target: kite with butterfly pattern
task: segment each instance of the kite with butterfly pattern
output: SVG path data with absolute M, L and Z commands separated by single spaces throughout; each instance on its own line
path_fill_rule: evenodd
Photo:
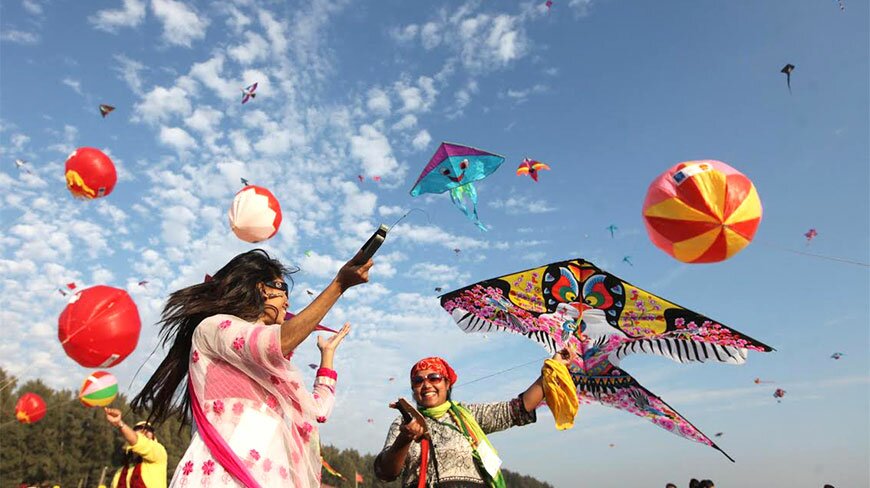
M 696 362 L 745 363 L 749 351 L 770 352 L 772 348 L 713 320 L 634 286 L 582 259 L 574 259 L 554 263 L 484 281 L 447 293 L 441 297 L 441 304 L 465 332 L 505 331 L 523 335 L 539 343 L 552 353 L 567 348 L 574 359 L 569 369 L 582 403 L 596 402 L 633 413 L 677 435 L 721 450 L 714 442 L 657 396 L 642 386 L 627 372 L 619 367 L 621 359 L 636 353 L 659 355 L 681 363 Z

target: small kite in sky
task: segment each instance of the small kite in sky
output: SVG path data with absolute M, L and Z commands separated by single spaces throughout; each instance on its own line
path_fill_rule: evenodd
M 311 251 L 313 250 L 306 250 L 304 253 L 305 256 L 307 257 L 311 257 L 313 252 Z
M 843 0 L 837 0 L 838 5 L 840 10 L 843 11 L 845 11 L 845 5 Z
M 363 175 L 358 175 L 357 177 L 360 182 L 360 183 L 364 182 L 365 178 Z
M 413 198 L 425 193 L 440 193 L 449 192 L 450 198 L 455 207 L 482 231 L 488 230 L 479 219 L 477 208 L 478 196 L 474 183 L 484 179 L 498 169 L 506 158 L 499 155 L 468 146 L 442 142 L 420 174 L 409 193 Z
M 436 287 L 434 288 L 435 292 L 436 292 L 440 293 L 443 289 L 442 287 Z
M 787 76 L 787 85 L 790 93 L 791 93 L 790 82 L 790 76 L 793 71 L 795 68 L 795 66 L 791 64 L 787 64 L 781 69 L 781 73 L 786 74 Z
M 714 434 L 714 437 L 720 437 L 725 433 L 721 432 L 716 432 L 718 433 Z
M 107 104 L 103 104 L 99 105 L 99 110 L 102 117 L 104 118 L 110 113 L 115 110 L 115 106 L 105 105 Z
M 150 281 L 144 280 L 138 282 L 138 286 L 140 286 L 145 287 L 149 282 Z
M 618 227 L 612 224 L 607 227 L 611 234 L 611 237 L 614 238 L 614 234 L 617 229 L 618 231 Z
M 259 83 L 255 82 L 255 83 L 243 89 L 242 90 L 243 94 L 243 98 L 241 103 L 243 104 L 247 103 L 251 99 L 257 97 L 255 92 Z
M 240 178 L 240 181 L 243 186 L 248 186 L 250 185 L 248 180 L 244 178 Z
M 754 381 L 755 384 L 766 384 L 775 383 L 772 381 L 766 381 L 759 378 L 755 378 Z
M 550 170 L 551 168 L 546 164 L 526 157 L 516 170 L 516 174 L 519 176 L 524 175 L 528 175 L 536 182 L 538 182 L 538 172 L 541 170 Z
M 845 354 L 840 352 L 835 352 L 831 356 L 830 355 L 831 359 L 838 360 Z
M 783 398 L 786 393 L 786 391 L 780 388 L 777 388 L 773 394 L 773 397 L 776 398 L 778 403 L 781 403 L 781 399 Z
M 374 423 L 374 420 L 372 418 L 368 418 L 367 421 L 367 423 L 372 424 Z
M 389 376 L 388 381 L 392 382 L 395 381 L 395 377 L 390 377 Z
M 309 363 L 308 366 L 309 368 L 313 370 L 318 368 L 318 365 L 313 363 Z
M 818 234 L 818 233 L 815 228 L 811 228 L 803 235 L 806 237 L 808 245 L 813 238 L 815 238 Z
M 551 0 L 546 0 L 545 5 L 548 10 L 548 13 L 551 8 L 554 2 Z
M 633 266 L 633 264 L 631 260 L 631 256 L 624 256 L 622 260 L 624 262 L 630 265 L 631 266 Z
M 68 289 L 72 290 L 76 289 L 76 283 L 74 282 L 69 282 L 71 283 L 67 283 L 66 286 Z
M 455 248 L 454 247 L 453 252 L 457 255 L 461 253 L 461 249 L 457 248 Z
M 67 294 L 63 289 L 59 288 L 57 290 L 62 296 L 66 297 L 67 295 Z
M 21 171 L 22 171 L 28 174 L 31 174 L 31 172 L 28 167 L 27 169 L 27 164 L 28 164 L 26 160 L 18 159 L 16 159 L 15 162 L 16 167 Z
M 381 182 L 381 176 L 373 176 L 372 179 L 375 182 Z
M 309 289 L 307 289 L 305 290 L 306 294 L 307 294 L 312 297 L 315 295 L 313 291 Z

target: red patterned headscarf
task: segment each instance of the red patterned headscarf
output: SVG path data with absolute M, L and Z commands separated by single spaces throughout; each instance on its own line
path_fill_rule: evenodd
M 445 360 L 439 357 L 428 357 L 417 362 L 412 368 L 410 373 L 410 377 L 414 377 L 418 371 L 429 370 L 439 373 L 446 378 L 450 385 L 454 385 L 458 378 L 457 374 L 455 372 Z

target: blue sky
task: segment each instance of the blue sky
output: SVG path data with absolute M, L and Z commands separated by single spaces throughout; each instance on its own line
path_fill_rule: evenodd
M 711 476 L 721 485 L 870 486 L 868 268 L 790 253 L 789 249 L 864 262 L 870 261 L 868 4 L 848 0 L 842 13 L 834 0 L 671 2 L 557 0 L 549 13 L 537 3 L 505 2 L 180 2 L 165 0 L 69 2 L 25 0 L 0 5 L 0 183 L 6 189 L 0 202 L 0 318 L 5 337 L 0 347 L 0 366 L 26 378 L 42 378 L 55 387 L 76 388 L 87 372 L 65 356 L 56 338 L 56 319 L 66 302 L 54 289 L 69 281 L 127 288 L 139 306 L 144 326 L 138 350 L 113 371 L 132 394 L 157 363 L 153 360 L 132 377 L 156 344 L 154 324 L 168 292 L 196 282 L 250 246 L 231 235 L 225 214 L 242 177 L 273 190 L 282 205 L 285 223 L 264 247 L 303 271 L 295 275 L 294 309 L 308 302 L 304 289 L 319 290 L 380 222 L 390 223 L 408 208 L 418 207 L 380 249 L 371 284 L 348 293 L 325 321 L 332 325 L 349 319 L 355 328 L 339 353 L 339 404 L 323 432 L 324 443 L 376 452 L 394 415 L 385 404 L 408 392 L 402 380 L 415 359 L 438 353 L 454 363 L 462 383 L 544 357 L 542 349 L 521 337 L 464 335 L 438 306 L 433 287 L 451 288 L 567 257 L 583 257 L 637 285 L 716 319 L 777 348 L 772 354 L 751 354 L 745 366 L 679 365 L 662 358 L 632 356 L 623 367 L 709 435 L 725 432 L 718 444 L 738 461 L 735 465 L 708 447 L 686 441 L 622 412 L 595 406 L 583 407 L 573 430 L 558 433 L 543 410 L 537 425 L 492 436 L 508 467 L 563 486 L 653 486 Z M 709 158 L 728 162 L 755 181 L 765 214 L 754 243 L 726 263 L 684 266 L 650 244 L 639 213 L 649 181 L 678 161 Z M 470 144 L 508 157 L 501 170 L 478 184 L 481 220 L 492 228 L 482 234 L 451 205 L 446 194 L 412 199 L 407 191 L 441 140 Z M 109 152 L 122 175 L 112 195 L 99 201 L 74 201 L 64 187 L 63 162 L 75 146 L 97 146 Z M 532 364 L 456 389 L 460 401 L 492 401 L 510 398 L 528 385 L 538 373 Z M 515 176 L 512 169 L 527 155 L 552 165 L 538 183 Z M 240 86 L 259 81 L 257 100 L 240 106 Z M 317 359 L 311 340 L 296 353 L 302 365 Z M 794 63 L 791 95 L 779 69 Z M 118 108 L 104 120 L 96 109 L 101 102 Z M 776 385 L 789 392 L 780 405 L 770 395 Z M 802 235 L 813 226 L 820 234 L 808 247 Z M 33 174 L 20 173 L 13 163 L 26 159 Z M 383 177 L 381 183 L 357 181 L 358 174 Z M 775 385 L 754 385 L 755 377 L 777 381 Z M 605 228 L 618 225 L 614 239 Z

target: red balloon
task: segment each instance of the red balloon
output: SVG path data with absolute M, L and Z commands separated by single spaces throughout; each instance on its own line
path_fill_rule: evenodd
M 20 397 L 15 406 L 15 413 L 18 421 L 25 424 L 29 424 L 37 422 L 45 416 L 46 412 L 46 405 L 43 399 L 38 395 L 34 393 L 27 393 Z
M 78 292 L 72 298 L 59 317 L 58 337 L 67 355 L 81 365 L 88 368 L 109 368 L 123 361 L 136 348 L 141 328 L 141 323 L 137 307 L 126 291 L 108 286 L 96 286 Z
M 91 147 L 82 147 L 75 150 L 68 158 L 65 165 L 65 173 L 68 190 L 77 198 L 90 199 L 104 197 L 111 193 L 117 181 L 117 176 L 114 164 L 109 157 L 99 150 Z

